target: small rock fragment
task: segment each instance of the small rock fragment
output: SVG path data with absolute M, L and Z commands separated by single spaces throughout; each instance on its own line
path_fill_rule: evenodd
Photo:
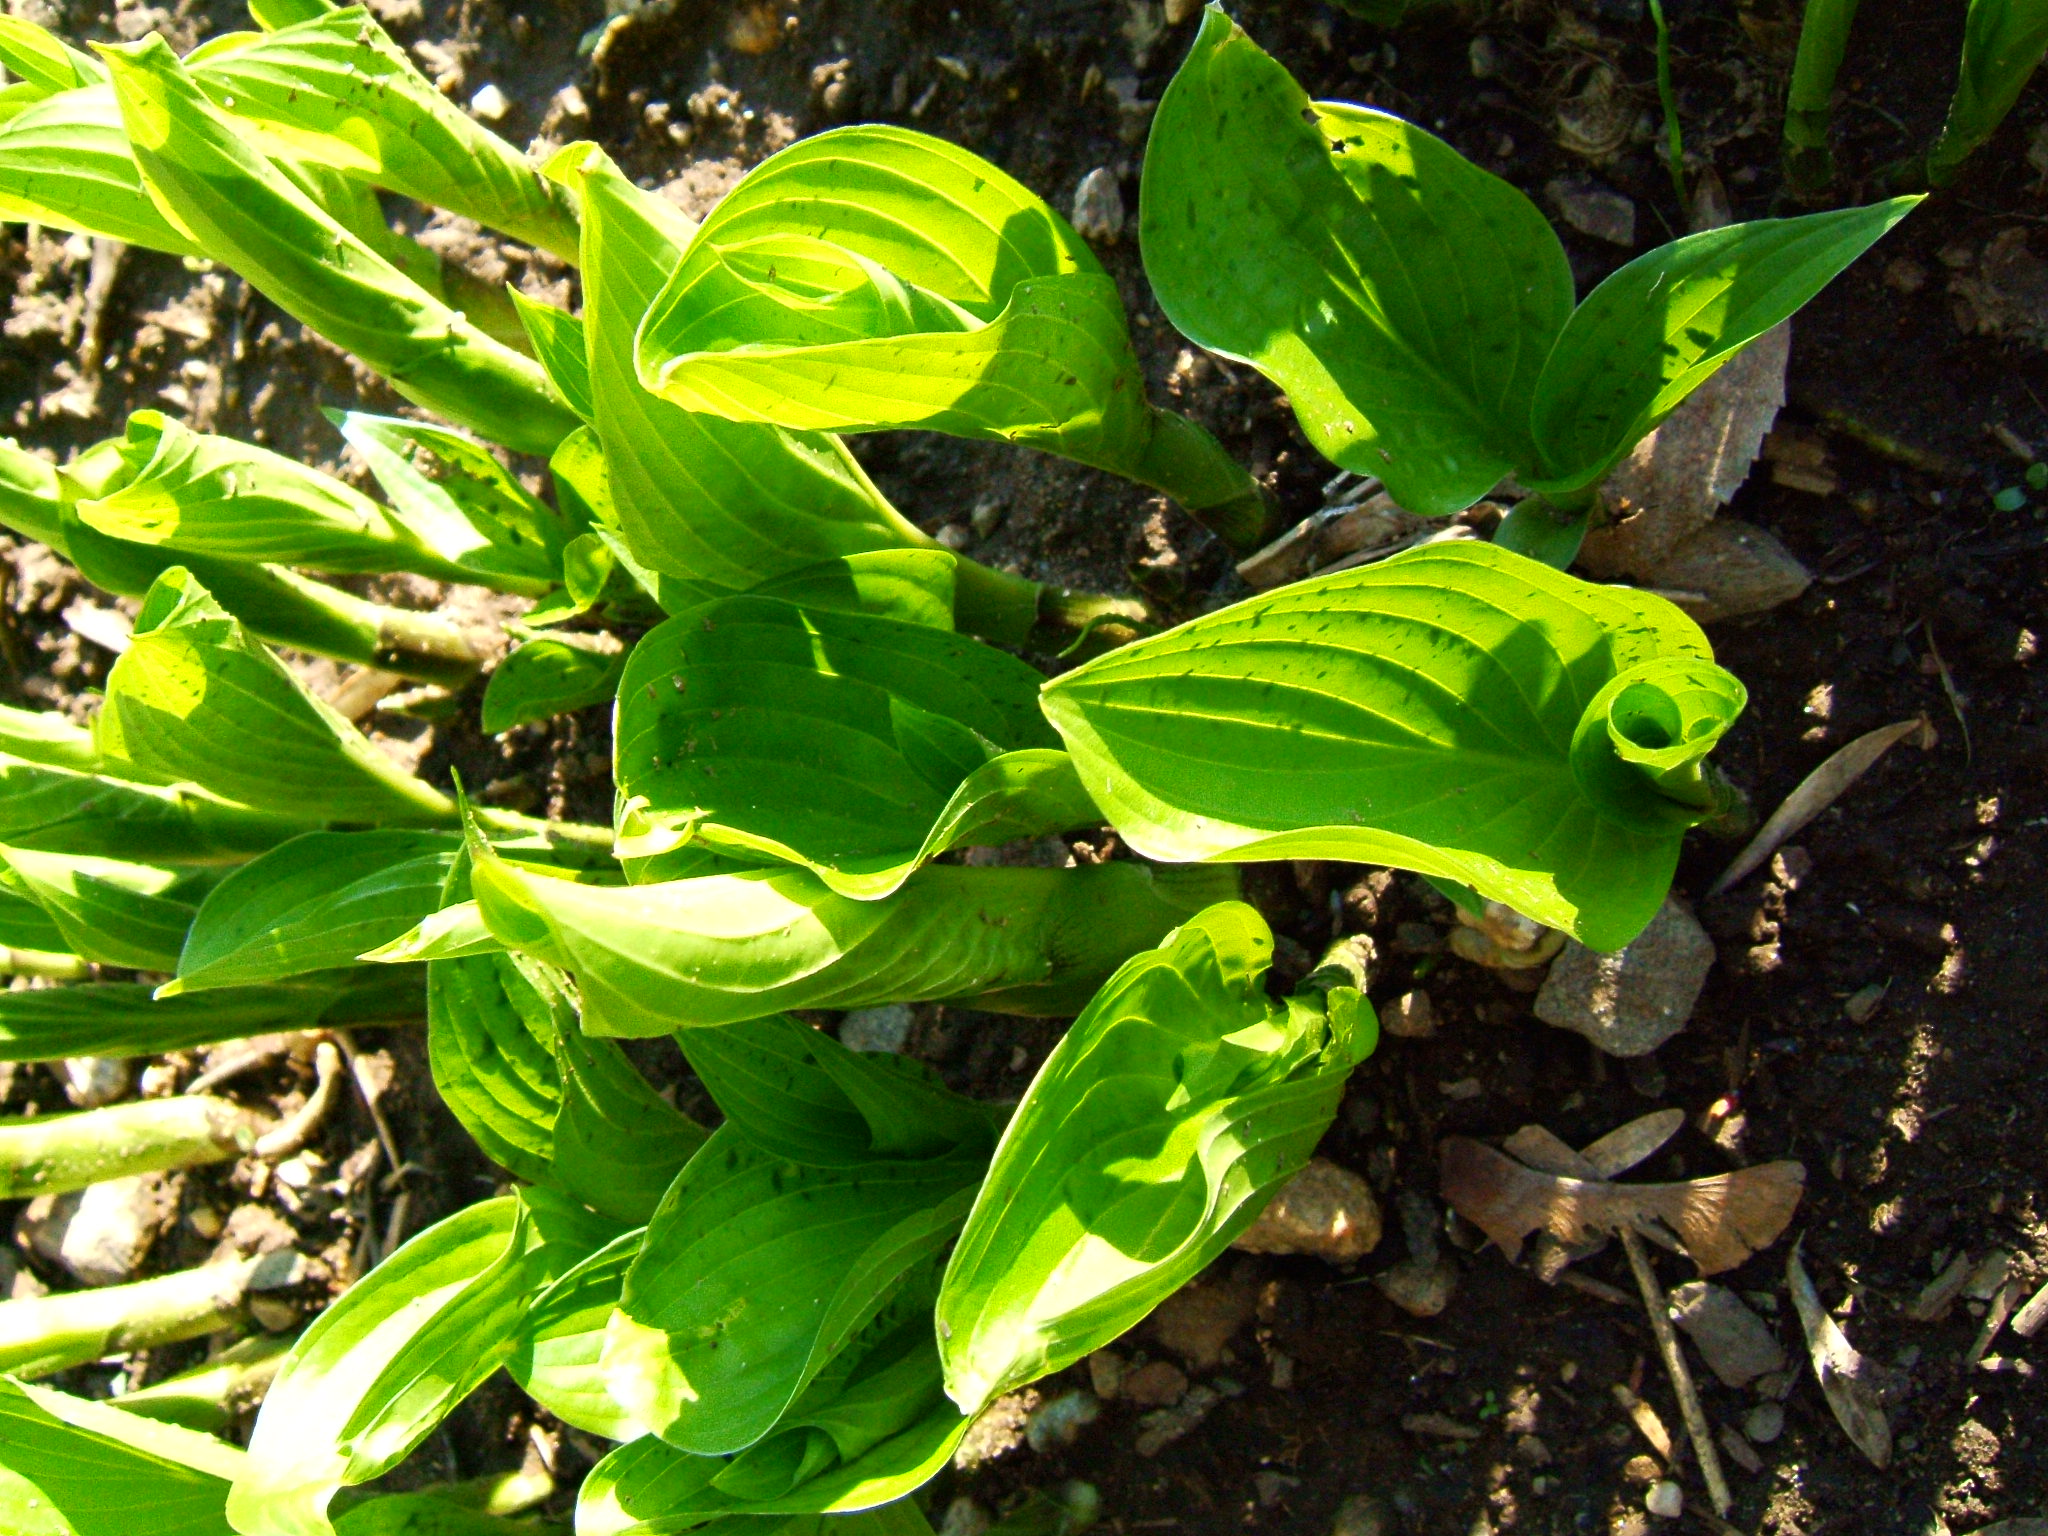
M 1125 1374 L 1120 1384 L 1119 1395 L 1129 1401 L 1151 1408 L 1169 1407 L 1179 1402 L 1189 1390 L 1188 1377 L 1169 1361 L 1154 1361 Z
M 1688 909 L 1669 897 L 1642 933 L 1623 950 L 1603 954 L 1571 941 L 1555 961 L 1533 1007 L 1536 1015 L 1547 1023 L 1579 1033 L 1612 1056 L 1631 1057 L 1651 1053 L 1686 1025 L 1715 958 L 1714 943 Z
M 1382 1218 L 1378 1202 L 1370 1186 L 1358 1174 L 1320 1157 L 1314 1158 L 1284 1186 L 1255 1221 L 1232 1245 L 1240 1249 L 1257 1253 L 1310 1255 L 1334 1264 L 1352 1264 L 1378 1246 L 1382 1233 Z
M 1151 1320 L 1152 1331 L 1161 1344 L 1179 1356 L 1194 1370 L 1208 1370 L 1221 1362 L 1229 1340 L 1254 1314 L 1257 1298 L 1251 1286 L 1213 1280 L 1193 1282 L 1170 1297 L 1157 1309 Z
M 1269 1508 L 1281 1502 L 1289 1492 L 1301 1484 L 1300 1478 L 1267 1469 L 1255 1475 L 1254 1482 L 1255 1495 L 1259 1506 Z
M 1121 1393 L 1122 1383 L 1129 1371 L 1126 1360 L 1111 1350 L 1099 1350 L 1087 1357 L 1086 1363 L 1092 1389 L 1098 1397 L 1106 1401 L 1116 1399 Z
M 1728 1387 L 1742 1388 L 1763 1374 L 1785 1368 L 1787 1356 L 1769 1327 L 1731 1289 L 1704 1281 L 1691 1281 L 1670 1292 L 1670 1317 L 1686 1332 L 1713 1373 Z
M 1400 1422 L 1404 1431 L 1416 1435 L 1460 1441 L 1470 1441 L 1480 1438 L 1481 1432 L 1478 1428 L 1459 1422 L 1437 1411 L 1403 1415 Z
M 99 1287 L 133 1280 L 157 1237 L 177 1218 L 180 1184 L 173 1178 L 153 1173 L 97 1183 L 81 1191 L 39 1197 L 29 1203 L 17 1221 L 16 1240 L 47 1263 L 61 1266 L 83 1285 Z
M 503 120 L 510 111 L 511 102 L 502 90 L 493 83 L 486 83 L 472 97 L 469 104 L 470 113 L 481 120 L 494 123 Z
M 1523 1466 L 1540 1467 L 1548 1464 L 1554 1459 L 1553 1454 L 1545 1441 L 1532 1432 L 1517 1437 L 1512 1448 L 1514 1459 Z
M 957 553 L 965 550 L 970 547 L 973 541 L 972 530 L 966 525 L 951 521 L 939 529 L 935 537 L 942 546 Z
M 1098 167 L 1083 177 L 1076 190 L 1072 205 L 1071 221 L 1076 231 L 1093 243 L 1114 244 L 1121 238 L 1126 222 L 1126 211 L 1117 175 L 1107 167 Z
M 1748 1440 L 1734 1430 L 1724 1425 L 1717 1430 L 1715 1438 L 1723 1453 L 1745 1471 L 1753 1475 L 1761 1473 L 1763 1464 Z
M 1767 611 L 1800 596 L 1812 582 L 1812 574 L 1779 540 L 1763 529 L 1735 518 L 1717 518 L 1672 551 L 1658 569 L 1658 581 L 1674 595 L 1672 600 L 1698 622 L 1705 623 Z
M 1100 1416 L 1102 1404 L 1093 1394 L 1084 1390 L 1073 1390 L 1044 1401 L 1031 1413 L 1026 1426 L 1026 1439 L 1033 1450 L 1042 1453 L 1073 1444 L 1078 1438 L 1082 1429 Z
M 1177 26 L 1197 14 L 1201 8 L 1202 0 L 1164 0 L 1164 18 L 1167 26 Z
M 971 1474 L 1025 1443 L 1028 1421 L 1042 1398 L 1035 1389 L 1026 1388 L 1001 1396 L 977 1417 L 961 1441 L 953 1457 L 953 1467 Z
M 1545 193 L 1564 221 L 1583 234 L 1624 247 L 1633 247 L 1636 240 L 1636 211 L 1634 203 L 1628 197 L 1588 180 L 1554 179 L 1545 186 Z
M 1448 1305 L 1457 1285 L 1458 1271 L 1448 1258 L 1439 1257 L 1426 1262 L 1412 1257 L 1373 1277 L 1373 1283 L 1389 1301 L 1411 1316 L 1426 1318 L 1440 1315 Z
M 1222 1394 L 1207 1385 L 1197 1385 L 1177 1405 L 1144 1415 L 1138 1422 L 1135 1450 L 1142 1457 L 1150 1458 L 1195 1428 L 1222 1399 Z
M 134 1080 L 133 1063 L 120 1058 L 77 1057 L 64 1059 L 59 1065 L 59 1075 L 67 1098 L 72 1105 L 81 1109 L 99 1108 L 118 1100 L 128 1092 Z
M 247 1304 L 251 1319 L 267 1332 L 280 1333 L 296 1327 L 302 1315 L 296 1304 L 282 1297 L 266 1294 L 249 1296 Z
M 960 1495 L 949 1504 L 936 1536 L 982 1536 L 989 1531 L 993 1523 L 991 1515 L 973 1498 Z
M 1424 991 L 1411 991 L 1400 996 L 1379 1011 L 1381 1028 L 1389 1034 L 1402 1038 L 1425 1039 L 1433 1036 L 1437 1028 L 1432 1001 Z
M 1386 1505 L 1373 1496 L 1360 1494 L 1348 1497 L 1338 1508 L 1331 1530 L 1331 1536 L 1390 1536 L 1393 1529 L 1392 1517 Z
M 1650 1514 L 1660 1519 L 1677 1520 L 1683 1512 L 1684 1502 L 1682 1488 L 1676 1481 L 1663 1479 L 1652 1485 L 1645 1496 L 1645 1507 Z
M 1776 1402 L 1763 1402 L 1750 1409 L 1744 1418 L 1741 1426 L 1744 1436 L 1753 1443 L 1761 1445 L 1773 1443 L 1780 1437 L 1785 1426 L 1785 1413 L 1782 1405 Z
M 1001 525 L 1006 515 L 1007 508 L 1004 502 L 998 498 L 991 496 L 978 500 L 970 512 L 970 525 L 975 535 L 980 538 L 987 538 Z
M 853 1010 L 843 1016 L 838 1039 L 851 1050 L 874 1053 L 902 1053 L 912 1025 L 912 1013 L 907 1005 L 898 1003 Z

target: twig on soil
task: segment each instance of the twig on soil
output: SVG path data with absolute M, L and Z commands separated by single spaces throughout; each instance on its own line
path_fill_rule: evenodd
M 326 1120 L 336 1098 L 341 1069 L 340 1053 L 334 1043 L 322 1040 L 316 1048 L 317 1085 L 301 1108 L 257 1140 L 252 1150 L 256 1156 L 267 1161 L 275 1161 L 301 1151 Z
M 1630 1228 L 1622 1227 L 1618 1234 L 1640 1290 L 1659 1352 L 1678 1399 L 1682 1415 L 1716 1514 L 1725 1517 L 1732 1507 L 1732 1497 L 1706 1415 L 1668 1315 L 1667 1295 L 1655 1276 L 1641 1238 Z
M 1952 674 L 1937 645 L 1933 626 L 1931 622 L 1925 626 L 1929 653 L 1936 665 L 1945 694 L 1963 735 L 1967 763 L 1973 763 L 1974 756 L 1969 727 L 1965 715 L 1963 699 L 1956 688 Z
M 369 1113 L 386 1158 L 395 1173 L 406 1166 L 393 1133 L 379 1101 L 379 1097 L 361 1067 L 352 1034 L 346 1029 L 335 1029 L 332 1034 L 349 1067 L 351 1077 Z

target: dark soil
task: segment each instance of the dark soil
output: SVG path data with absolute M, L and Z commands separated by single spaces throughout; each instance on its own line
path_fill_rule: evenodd
M 1788 608 L 1712 634 L 1752 701 L 1718 758 L 1764 813 L 1830 752 L 1876 725 L 1926 715 L 1939 744 L 1900 747 L 1796 840 L 1803 853 L 1700 908 L 1721 956 L 1688 1031 L 1629 1071 L 1532 1018 L 1528 993 L 1413 942 L 1449 912 L 1421 886 L 1339 866 L 1260 869 L 1248 885 L 1281 934 L 1313 952 L 1340 926 L 1370 928 L 1385 960 L 1376 994 L 1426 988 L 1443 1026 L 1431 1041 L 1389 1039 L 1357 1076 L 1323 1154 L 1367 1174 L 1384 1195 L 1389 1236 L 1353 1275 L 1311 1261 L 1226 1257 L 1205 1284 L 1246 1318 L 1223 1359 L 1189 1373 L 1223 1397 L 1193 1431 L 1148 1459 L 1133 1448 L 1142 1409 L 1115 1401 L 1065 1449 L 1010 1449 L 932 1488 L 935 1523 L 958 1496 L 999 1512 L 1026 1490 L 1094 1483 L 1107 1530 L 1324 1534 L 1344 1501 L 1365 1494 L 1411 1536 L 1642 1530 L 1641 1440 L 1610 1390 L 1632 1385 L 1675 1433 L 1681 1421 L 1639 1306 L 1533 1280 L 1455 1223 L 1444 1228 L 1461 1283 L 1440 1317 L 1408 1317 L 1368 1281 L 1405 1256 L 1401 1194 L 1434 1201 L 1436 1140 L 1542 1123 L 1577 1146 L 1654 1107 L 1683 1107 L 1690 1125 L 1640 1176 L 1680 1179 L 1787 1156 L 1806 1164 L 1807 1195 L 1793 1229 L 1820 1292 L 1863 1352 L 1903 1371 L 1894 1464 L 1879 1472 L 1855 1452 L 1803 1369 L 1755 1474 L 1733 1468 L 1736 1530 L 1920 1536 L 2048 1511 L 2048 1385 L 2022 1370 L 1963 1369 L 1983 1303 L 1919 1324 L 1904 1309 L 1954 1254 L 2010 1250 L 2028 1291 L 2048 1277 L 2048 954 L 2039 923 L 2048 871 L 2048 665 L 2036 656 L 2048 623 L 2048 497 L 1996 511 L 2025 466 L 1987 427 L 2048 450 L 2048 366 L 2036 340 L 1967 331 L 1951 291 L 1996 236 L 2048 222 L 2028 147 L 2048 108 L 2037 84 L 1958 184 L 1931 201 L 1797 320 L 1788 428 L 1823 445 L 1839 489 L 1821 496 L 1752 477 L 1733 510 L 1779 535 L 1821 578 Z M 591 120 L 548 123 L 552 137 L 594 136 L 635 176 L 699 210 L 774 146 L 839 121 L 898 120 L 982 152 L 1064 209 L 1087 171 L 1116 169 L 1134 220 L 1143 120 L 1118 100 L 1156 101 L 1192 35 L 1147 0 L 654 4 L 611 39 L 594 70 L 572 47 L 602 8 L 463 2 L 392 24 L 400 40 L 462 44 L 467 94 L 489 79 L 513 97 L 512 138 L 540 132 L 556 89 L 580 81 Z M 1634 0 L 1435 11 L 1391 35 L 1316 0 L 1240 5 L 1237 17 L 1315 93 L 1410 115 L 1540 200 L 1553 179 L 1590 178 L 1635 200 L 1639 252 L 1687 227 L 1655 149 L 1653 31 Z M 27 439 L 60 450 L 103 436 L 182 379 L 195 421 L 338 464 L 317 405 L 349 401 L 362 380 L 241 284 L 133 252 L 108 303 L 106 380 L 84 419 L 37 407 L 66 384 L 88 264 L 49 239 L 5 247 L 18 298 L 0 363 L 0 405 Z M 1017 451 L 907 433 L 858 445 L 879 482 L 927 527 L 1002 519 L 970 549 L 978 558 L 1080 586 L 1141 589 L 1170 612 L 1194 613 L 1244 592 L 1219 544 L 1159 499 L 1112 478 Z M 1717 173 L 1738 218 L 1781 213 L 1778 118 L 1793 28 L 1774 7 L 1670 6 L 1690 175 Z M 1939 122 L 1961 33 L 1960 5 L 1864 0 L 1838 111 L 1844 200 L 1876 195 L 1880 169 L 1924 144 Z M 1315 510 L 1328 471 L 1265 382 L 1190 350 L 1157 312 L 1131 237 L 1102 254 L 1121 283 L 1154 395 L 1194 414 L 1275 488 L 1292 517 Z M 496 742 L 477 733 L 473 706 L 412 750 L 554 811 L 601 819 L 609 805 L 602 710 Z M 109 661 L 58 617 L 76 591 L 47 560 L 19 554 L 9 671 L 22 699 L 79 701 Z M 1058 1026 L 923 1008 L 912 1045 L 980 1093 L 1016 1095 L 1058 1035 Z M 429 1170 L 418 1219 L 481 1194 L 485 1171 L 434 1102 L 417 1046 L 394 1034 L 406 1140 Z M 502 1403 L 487 1398 L 436 1442 L 437 1473 L 516 1461 Z M 1587 79 L 1610 68 L 1613 153 L 1598 164 L 1559 147 L 1559 107 L 1585 117 Z M 1783 1273 L 1789 1238 L 1729 1277 L 1800 1355 Z M 1633 252 L 1564 232 L 1583 290 Z M 567 276 L 482 240 L 469 254 L 538 289 Z M 1678 890 L 1699 898 L 1733 849 L 1696 836 Z M 154 18 L 185 43 L 239 20 L 192 7 Z M 1708 1414 L 1732 1427 L 1756 1399 L 1705 1381 Z M 2048 1348 L 2003 1334 L 1993 1355 L 2048 1372 Z M 1627 1266 L 1612 1250 L 1580 1270 L 1634 1297 Z M 162 315 L 202 294 L 209 325 L 181 334 Z M 1687 1528 L 1712 1528 L 1696 1470 L 1686 1467 Z M 1424 1413 L 1476 1430 L 1465 1439 L 1403 1429 Z M 1872 983 L 1889 988 L 1862 1024 L 1843 1005 Z M 69 19 L 101 37 L 141 13 Z M 1081 1370 L 1039 1385 L 1045 1398 L 1089 1383 Z M 1142 1330 L 1125 1352 L 1168 1353 Z M 337 1128 L 337 1158 L 369 1131 Z M 1691 1269 L 1660 1255 L 1668 1285 Z

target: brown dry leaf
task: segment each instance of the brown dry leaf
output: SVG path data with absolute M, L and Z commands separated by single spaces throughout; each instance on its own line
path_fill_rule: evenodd
M 1643 1116 L 1603 1136 L 1587 1146 L 1579 1154 L 1600 1179 L 1612 1179 L 1637 1166 L 1666 1144 L 1685 1123 L 1684 1110 L 1671 1108 Z
M 1815 1375 L 1838 1422 L 1854 1444 L 1879 1469 L 1887 1467 L 1892 1453 L 1891 1429 L 1872 1372 L 1822 1304 L 1800 1258 L 1796 1243 L 1787 1258 L 1787 1283 L 1803 1329 Z
M 1705 1275 L 1736 1267 L 1781 1235 L 1803 1194 L 1804 1167 L 1796 1162 L 1777 1162 L 1722 1175 L 1671 1184 L 1615 1184 L 1554 1175 L 1536 1170 L 1477 1140 L 1450 1136 L 1440 1148 L 1440 1174 L 1444 1199 L 1486 1233 L 1512 1262 L 1529 1234 L 1542 1231 L 1569 1245 L 1625 1226 L 1661 1239 L 1671 1232 Z
M 1874 730 L 1845 745 L 1810 773 L 1784 801 L 1709 890 L 1710 896 L 1726 890 L 1761 866 L 1784 841 L 1813 820 L 1877 762 L 1893 745 L 1924 728 L 1925 720 L 1918 718 Z

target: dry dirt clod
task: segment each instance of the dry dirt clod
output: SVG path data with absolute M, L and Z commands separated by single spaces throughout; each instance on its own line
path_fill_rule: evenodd
M 1730 1289 L 1703 1281 L 1692 1281 L 1670 1292 L 1671 1317 L 1687 1334 L 1712 1372 L 1727 1386 L 1740 1389 L 1758 1377 L 1785 1367 L 1787 1356 L 1768 1326 Z
M 1671 551 L 1659 566 L 1657 585 L 1670 599 L 1698 622 L 1707 623 L 1767 611 L 1800 596 L 1812 582 L 1812 574 L 1777 538 L 1765 530 L 1737 519 L 1719 517 Z
M 1411 1316 L 1427 1319 L 1442 1314 L 1448 1306 L 1457 1286 L 1458 1270 L 1449 1257 L 1439 1256 L 1427 1261 L 1411 1258 L 1372 1278 L 1374 1285 L 1393 1304 Z
M 1120 1382 L 1118 1395 L 1124 1399 L 1149 1408 L 1169 1407 L 1179 1402 L 1190 1388 L 1186 1374 L 1167 1361 L 1154 1361 L 1126 1373 Z
M 1282 1188 L 1252 1225 L 1232 1245 L 1239 1249 L 1256 1253 L 1310 1255 L 1334 1264 L 1352 1264 L 1376 1248 L 1383 1232 L 1380 1207 L 1369 1184 L 1355 1172 L 1321 1158 L 1314 1158 Z
M 1134 1447 L 1139 1456 L 1149 1458 L 1155 1456 L 1168 1445 L 1188 1434 L 1223 1400 L 1222 1394 L 1210 1386 L 1198 1384 L 1177 1405 L 1146 1414 L 1139 1421 Z
M 1686 1025 L 1715 958 L 1713 941 L 1686 907 L 1669 897 L 1647 927 L 1624 950 L 1600 954 L 1574 941 L 1566 944 L 1533 1004 L 1538 1019 L 1580 1034 L 1607 1053 L 1619 1057 L 1643 1056 L 1655 1050 Z
M 1428 993 L 1421 991 L 1411 991 L 1400 996 L 1378 1011 L 1381 1028 L 1388 1034 L 1401 1038 L 1426 1039 L 1435 1035 L 1437 1027 L 1434 1008 Z
M 1212 1368 L 1223 1361 L 1228 1342 L 1256 1311 L 1256 1293 L 1253 1286 L 1215 1278 L 1193 1282 L 1167 1299 L 1152 1316 L 1151 1328 L 1158 1341 L 1198 1371 Z
M 1797 1243 L 1787 1257 L 1787 1283 L 1805 1335 L 1814 1374 L 1837 1421 L 1855 1446 L 1880 1470 L 1888 1466 L 1893 1451 L 1892 1432 L 1875 1380 L 1876 1374 L 1825 1309 L 1801 1261 Z
M 1559 178 L 1545 184 L 1545 195 L 1566 223 L 1586 236 L 1631 249 L 1636 244 L 1636 211 L 1634 203 L 1624 195 L 1588 180 Z

